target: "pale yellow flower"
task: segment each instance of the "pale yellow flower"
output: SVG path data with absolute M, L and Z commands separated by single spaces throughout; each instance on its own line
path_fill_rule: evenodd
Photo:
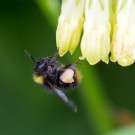
M 83 16 L 84 12 L 84 8 L 85 0 L 63 0 L 62 5 L 61 14 L 58 21 L 58 25 L 56 35 L 57 48 L 58 48 L 60 56 L 62 56 L 69 50 L 71 54 L 73 53 L 77 46 L 79 42 L 81 34 L 82 28 L 84 22 L 84 18 Z
M 86 0 L 85 13 L 85 20 L 86 20 L 84 24 L 84 31 L 81 43 L 81 47 L 82 55 L 84 55 L 80 58 L 82 59 L 86 58 L 91 65 L 95 64 L 101 60 L 107 63 L 108 63 L 108 55 L 110 51 L 110 33 L 111 29 L 110 18 L 110 7 L 111 5 L 109 0 Z
M 106 63 L 110 62 L 109 61 L 109 54 L 111 51 L 111 61 L 117 62 L 122 66 L 127 66 L 132 64 L 135 60 L 135 0 L 62 0 L 62 7 L 61 14 L 59 18 L 56 36 L 57 46 L 60 56 L 62 56 L 69 50 L 72 54 L 75 50 L 80 40 L 81 46 L 82 55 L 80 58 L 81 60 L 86 59 L 92 65 L 96 64 L 101 60 Z M 79 38 L 81 37 L 82 27 L 83 29 L 82 39 Z
M 114 63 L 115 62 L 117 61 L 120 65 L 125 66 L 131 65 L 135 60 L 135 0 L 119 0 L 117 5 L 116 16 L 116 23 L 114 29 L 112 43 L 111 53 L 112 53 L 111 59 Z

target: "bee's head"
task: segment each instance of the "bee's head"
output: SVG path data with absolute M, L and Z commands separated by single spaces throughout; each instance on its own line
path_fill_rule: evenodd
M 43 58 L 35 62 L 35 64 L 34 71 L 38 74 L 42 74 L 43 72 L 43 71 L 47 70 L 48 65 L 50 62 L 51 57 L 50 59 L 50 57 L 46 57 L 44 58 Z
M 34 72 L 39 75 L 42 75 L 45 70 L 46 72 L 48 65 L 49 65 L 53 64 L 55 60 L 55 56 L 51 57 L 45 57 L 41 59 L 37 60 L 35 60 L 33 56 L 25 50 L 26 55 L 35 63 Z

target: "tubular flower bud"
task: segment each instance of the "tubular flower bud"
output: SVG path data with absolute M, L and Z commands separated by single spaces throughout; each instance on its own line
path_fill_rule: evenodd
M 63 0 L 62 5 L 61 14 L 59 18 L 58 23 L 56 34 L 56 37 L 57 47 L 59 51 L 60 56 L 62 56 L 69 50 L 71 54 L 74 52 L 79 42 L 83 25 L 84 20 L 83 13 L 84 15 L 84 10 L 85 0 Z
M 122 66 L 128 66 L 135 62 L 135 0 L 63 0 L 62 5 L 61 14 L 58 21 L 58 25 L 56 33 L 56 37 L 57 47 L 59 51 L 59 55 L 62 56 L 69 50 L 72 55 L 80 41 L 81 41 L 81 49 L 82 55 L 80 58 L 81 60 L 86 59 L 89 63 L 89 64 L 93 65 L 97 63 L 102 60 L 104 62 L 108 64 L 109 60 L 109 54 L 111 51 L 111 58 L 110 56 L 111 61 L 116 62 Z M 83 29 L 82 39 L 80 40 L 82 29 Z
M 112 41 L 111 54 L 111 59 L 113 62 L 117 62 L 116 61 L 122 66 L 127 66 L 133 64 L 135 60 L 135 0 L 119 0 L 117 4 L 116 17 L 116 23 L 114 27 L 113 37 Z
M 110 51 L 110 33 L 111 29 L 110 20 L 110 9 L 111 5 L 109 0 L 86 0 L 85 13 L 85 20 L 86 20 L 84 24 L 84 31 L 82 39 L 81 44 L 82 57 L 79 58 L 82 59 L 86 58 L 88 62 L 92 65 L 96 64 L 97 63 L 101 60 L 105 62 L 106 63 L 108 63 L 108 55 Z

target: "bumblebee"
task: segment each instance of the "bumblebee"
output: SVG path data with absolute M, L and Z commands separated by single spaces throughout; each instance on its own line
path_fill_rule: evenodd
M 81 76 L 79 71 L 76 67 L 77 62 L 71 63 L 73 64 L 65 65 L 64 65 L 55 59 L 58 57 L 58 53 L 56 53 L 52 56 L 42 58 L 38 60 L 35 60 L 32 55 L 30 55 L 25 49 L 25 52 L 32 60 L 35 64 L 35 66 L 33 70 L 33 79 L 36 83 L 40 85 L 45 89 L 50 90 L 48 91 L 53 91 L 57 96 L 61 98 L 61 99 L 68 107 L 72 109 L 73 112 L 77 112 L 77 108 L 71 100 L 66 96 L 65 92 L 78 85 L 81 79 Z

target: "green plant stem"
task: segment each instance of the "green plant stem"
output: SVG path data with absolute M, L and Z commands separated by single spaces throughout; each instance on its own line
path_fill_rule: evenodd
M 60 5 L 58 0 L 36 0 L 36 1 L 40 8 L 42 10 L 45 15 L 46 18 L 47 16 L 47 19 L 53 28 L 53 30 L 56 30 L 58 19 L 58 18 L 60 11 Z
M 103 91 L 104 91 L 104 89 L 101 83 L 102 82 L 99 78 L 97 73 L 93 66 L 91 66 L 85 63 L 84 62 L 82 66 L 83 78 L 83 84 L 81 88 L 81 96 L 83 100 L 84 104 L 88 114 L 87 114 L 90 120 L 93 119 L 95 126 L 96 131 L 101 134 L 103 134 L 109 131 L 113 128 L 113 125 L 110 112 L 108 111 L 110 111 L 108 103 Z
M 85 106 L 86 104 L 87 114 L 90 121 L 92 117 L 94 122 L 95 120 L 95 126 L 98 131 L 99 133 L 100 131 L 100 135 L 105 133 L 111 130 L 113 126 L 112 121 L 109 115 L 109 110 L 108 106 L 107 101 L 103 93 L 103 85 L 102 87 L 101 82 L 99 79 L 98 75 L 97 75 L 95 70 L 94 69 L 94 65 L 92 68 L 90 65 L 86 64 L 81 64 L 84 66 L 82 67 L 83 73 L 83 81 L 81 89 L 82 89 L 81 91 L 82 101 L 83 99 Z M 54 30 L 55 30 L 57 25 L 58 15 L 60 10 L 60 6 L 56 1 L 58 0 L 37 0 L 37 2 L 40 7 L 49 20 Z

